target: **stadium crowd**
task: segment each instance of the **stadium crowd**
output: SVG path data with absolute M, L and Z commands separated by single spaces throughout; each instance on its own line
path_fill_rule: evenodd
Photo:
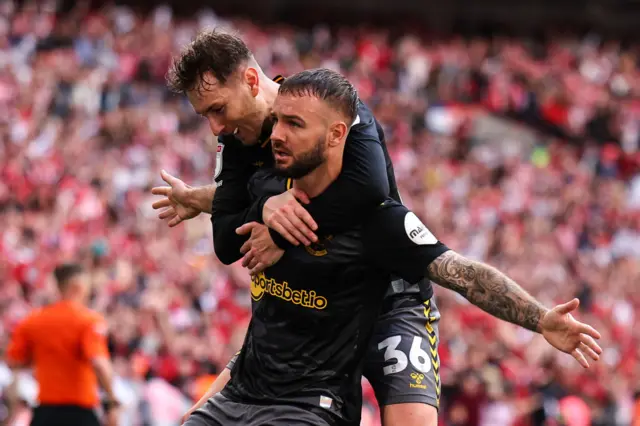
M 222 20 L 207 10 L 188 20 L 175 19 L 169 9 L 161 7 L 144 17 L 118 6 L 91 12 L 80 2 L 71 13 L 57 17 L 52 2 L 18 8 L 9 1 L 0 3 L 0 179 L 0 349 L 5 347 L 13 326 L 30 310 L 56 297 L 50 272 L 61 260 L 81 260 L 90 270 L 94 285 L 92 306 L 106 315 L 110 325 L 109 341 L 124 409 L 123 425 L 175 425 L 242 343 L 249 316 L 249 276 L 241 266 L 223 267 L 213 253 L 210 219 L 204 214 L 172 230 L 152 211 L 150 188 L 158 183 L 161 168 L 193 185 L 211 183 L 215 157 L 207 123 L 194 114 L 186 100 L 168 93 L 163 80 L 172 55 L 201 28 L 216 26 L 240 31 L 267 73 L 287 75 L 305 68 L 326 67 L 340 70 L 353 82 L 383 125 L 405 203 L 449 246 L 466 255 L 496 265 L 548 305 L 577 296 L 581 301 L 581 316 L 603 333 L 604 356 L 591 370 L 583 371 L 568 357 L 556 354 L 540 337 L 492 318 L 449 291 L 436 292 L 442 314 L 440 351 L 443 387 L 442 425 L 640 425 L 640 328 L 633 327 L 640 313 L 640 181 L 640 91 L 639 46 L 559 34 L 544 41 L 505 37 L 477 38 L 421 38 L 422 34 L 391 37 L 388 31 L 356 28 L 302 30 L 286 26 L 260 26 L 243 19 Z M 373 393 L 366 387 L 362 425 L 379 424 Z M 21 387 L 26 404 L 34 399 L 33 383 L 25 376 Z M 10 382 L 9 371 L 0 363 L 0 390 Z M 477 131 L 479 120 L 490 127 L 481 136 Z

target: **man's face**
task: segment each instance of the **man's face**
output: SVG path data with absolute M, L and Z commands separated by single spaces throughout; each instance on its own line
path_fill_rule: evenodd
M 205 73 L 203 78 L 195 88 L 186 94 L 195 111 L 207 119 L 212 133 L 216 136 L 224 134 L 233 134 L 246 145 L 252 145 L 257 143 L 261 133 L 265 115 L 259 111 L 256 98 L 257 88 L 253 89 L 244 70 L 228 78 L 225 84 L 221 84 L 211 73 Z
M 278 95 L 274 103 L 272 117 L 274 123 L 271 136 L 272 148 L 275 161 L 275 168 L 281 175 L 297 179 L 307 175 L 323 164 L 326 160 L 326 151 L 328 143 L 332 113 L 328 104 L 314 96 L 300 96 L 288 94 L 284 95 Z

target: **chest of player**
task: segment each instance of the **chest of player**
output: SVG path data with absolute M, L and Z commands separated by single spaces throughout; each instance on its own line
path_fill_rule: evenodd
M 257 308 L 270 310 L 274 307 L 280 312 L 295 312 L 302 315 L 318 315 L 318 310 L 329 314 L 343 309 L 355 300 L 361 300 L 362 294 L 366 290 L 365 277 L 368 273 L 367 262 L 358 230 L 354 230 L 340 235 L 320 237 L 319 242 L 308 247 L 300 246 L 287 250 L 280 261 L 260 274 L 252 278 L 251 295 L 254 305 L 254 313 Z
M 273 168 L 274 161 L 270 143 L 267 144 L 257 145 L 249 147 L 243 147 L 245 148 L 242 153 L 242 160 L 244 163 L 246 168 L 253 173 L 261 170 Z
M 223 136 L 218 142 L 216 156 L 216 163 L 215 178 L 217 179 L 223 170 L 232 170 L 234 174 L 250 176 L 258 170 L 272 168 L 274 163 L 270 142 L 251 146 L 245 146 L 241 142 L 230 136 Z

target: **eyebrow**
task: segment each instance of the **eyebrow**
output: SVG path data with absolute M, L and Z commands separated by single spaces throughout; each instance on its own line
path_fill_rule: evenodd
M 196 111 L 195 110 L 196 114 L 203 116 L 208 112 L 213 109 L 219 108 L 223 106 L 223 103 L 221 102 L 216 101 L 205 108 L 201 111 Z
M 298 115 L 292 114 L 279 114 L 281 118 L 283 118 L 289 120 L 296 120 L 304 123 L 305 121 L 303 118 Z M 274 116 L 278 116 L 275 114 L 274 112 Z

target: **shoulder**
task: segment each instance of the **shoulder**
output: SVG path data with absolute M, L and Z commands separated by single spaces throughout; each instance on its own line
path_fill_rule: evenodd
M 241 142 L 232 135 L 226 134 L 225 135 L 221 135 L 216 137 L 217 144 L 221 146 L 221 144 L 228 147 L 234 147 L 241 146 Z
M 366 224 L 369 230 L 375 230 L 375 235 L 381 236 L 382 240 L 387 240 L 400 239 L 410 241 L 417 245 L 432 245 L 438 243 L 438 240 L 416 215 L 404 205 L 392 199 L 388 199 L 374 210 L 372 214 L 368 217 Z
M 99 313 L 85 306 L 77 307 L 76 316 L 79 322 L 86 325 L 89 324 L 93 324 L 103 322 L 105 321 L 103 316 Z
M 286 191 L 287 189 L 287 179 L 276 175 L 270 169 L 263 169 L 265 170 L 260 170 L 253 174 L 249 182 L 249 190 L 254 196 L 258 197 L 264 195 L 276 195 Z
M 224 156 L 225 160 L 235 159 L 241 160 L 245 157 L 241 154 L 247 151 L 252 147 L 245 147 L 241 142 L 231 135 L 217 136 L 216 147 L 216 152 L 218 156 Z
M 20 334 L 24 333 L 31 328 L 33 324 L 37 322 L 37 320 L 39 309 L 38 311 L 32 312 L 17 322 L 13 328 L 12 334 Z
M 233 176 L 240 171 L 244 171 L 244 168 L 249 165 L 250 157 L 246 155 L 248 148 L 243 146 L 241 142 L 231 135 L 225 135 L 217 137 L 216 146 L 216 158 L 214 179 L 217 183 L 222 179 L 229 179 L 230 175 Z
M 378 129 L 378 125 L 372 111 L 362 101 L 358 101 L 358 106 L 357 115 L 352 125 L 348 136 L 347 141 L 370 140 L 380 142 L 380 135 Z
M 99 313 L 88 308 L 84 308 L 81 312 L 80 319 L 80 325 L 84 330 L 90 330 L 95 333 L 106 336 L 108 329 L 107 323 L 104 317 Z

